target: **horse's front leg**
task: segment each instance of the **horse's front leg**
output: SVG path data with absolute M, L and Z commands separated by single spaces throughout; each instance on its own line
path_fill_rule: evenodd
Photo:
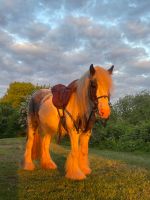
M 71 151 L 69 155 L 68 156 L 66 164 L 66 177 L 72 179 L 77 180 L 81 180 L 86 178 L 86 177 L 79 167 L 79 161 L 78 163 L 79 155 L 79 135 L 76 131 L 72 131 L 70 134 L 71 146 Z
M 88 145 L 91 134 L 90 130 L 89 132 L 85 133 L 81 133 L 80 135 L 79 142 L 80 143 L 79 150 L 79 166 L 83 173 L 86 175 L 91 173 L 91 170 L 89 166 L 88 153 Z

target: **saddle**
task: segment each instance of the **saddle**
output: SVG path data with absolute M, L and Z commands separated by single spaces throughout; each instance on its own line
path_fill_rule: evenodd
M 51 89 L 53 95 L 52 100 L 53 104 L 57 109 L 58 114 L 59 116 L 58 133 L 58 137 L 57 141 L 58 145 L 60 143 L 60 139 L 62 134 L 62 126 L 66 131 L 68 134 L 67 123 L 66 125 L 66 120 L 65 116 L 64 111 L 66 107 L 73 92 L 75 92 L 76 88 L 76 81 L 78 80 L 75 80 L 72 82 L 67 86 L 60 84 L 53 86 Z M 61 115 L 60 109 L 61 110 L 63 111 Z
M 75 80 L 72 82 L 67 86 L 60 84 L 53 86 L 51 89 L 53 96 L 52 101 L 54 105 L 57 109 L 65 109 L 65 108 L 67 105 L 72 94 L 76 89 L 76 81 L 78 80 Z

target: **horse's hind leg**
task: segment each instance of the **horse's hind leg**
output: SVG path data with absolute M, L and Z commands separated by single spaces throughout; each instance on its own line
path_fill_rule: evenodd
M 66 164 L 66 177 L 72 179 L 77 180 L 81 180 L 86 178 L 86 177 L 82 171 L 81 171 L 79 167 L 78 159 L 79 153 L 78 155 L 79 148 L 78 150 L 79 135 L 76 131 L 72 131 L 70 135 L 71 145 L 71 151 L 69 155 L 68 156 Z
M 28 170 L 33 170 L 35 168 L 34 164 L 32 160 L 32 151 L 34 136 L 34 130 L 33 128 L 30 120 L 28 120 L 28 136 L 27 140 L 26 145 L 24 156 L 23 165 L 23 169 Z
M 90 131 L 86 133 L 82 133 L 80 136 L 79 141 L 80 144 L 79 149 L 79 166 L 83 173 L 86 175 L 91 173 L 91 170 L 89 166 L 88 155 L 88 144 L 90 137 L 91 134 Z
M 47 135 L 44 135 L 42 139 L 41 150 L 41 167 L 45 169 L 56 169 L 57 167 L 57 166 L 53 161 L 50 155 L 49 148 L 50 150 L 51 135 L 49 134 L 45 134 Z

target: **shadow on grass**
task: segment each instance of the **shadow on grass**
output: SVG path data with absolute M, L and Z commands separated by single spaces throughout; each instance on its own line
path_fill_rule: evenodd
M 11 163 L 7 163 L 7 165 L 6 167 L 5 165 L 6 163 L 1 163 L 0 161 L 0 174 L 1 172 L 0 181 L 0 199 L 5 200 L 10 200 L 11 198 L 15 200 L 18 199 L 18 181 L 17 168 L 13 169 L 12 168 Z
M 39 191 L 44 190 L 45 185 L 43 184 L 47 184 L 46 188 L 46 192 L 50 187 L 52 191 L 53 190 L 55 190 L 54 185 L 53 187 L 54 182 L 58 183 L 59 186 L 59 181 L 61 181 L 65 179 L 65 164 L 67 156 L 67 151 L 65 150 L 60 146 L 55 147 L 55 145 L 54 144 L 54 149 L 51 153 L 53 159 L 56 163 L 59 169 L 55 170 L 42 170 L 40 167 L 38 162 L 37 168 L 33 171 L 26 171 L 21 169 L 20 164 L 23 156 L 25 145 L 25 138 L 11 138 L 9 139 L 0 140 L 0 199 L 4 200 L 8 200 L 12 199 L 15 200 L 26 199 L 30 199 L 35 198 L 35 196 L 40 199 L 42 198 L 37 196 L 41 194 Z
M 9 139 L 5 140 L 0 140 L 0 199 L 5 200 L 11 200 L 9 199 L 17 200 L 18 198 L 18 180 L 19 180 L 18 176 L 18 172 L 19 162 L 21 154 L 21 148 L 19 143 L 15 144 L 17 143 L 13 142 L 13 139 Z
M 57 168 L 61 176 L 65 176 L 65 164 L 67 157 L 68 156 L 65 156 L 59 153 L 57 153 L 53 151 L 51 153 L 53 160 L 57 165 Z

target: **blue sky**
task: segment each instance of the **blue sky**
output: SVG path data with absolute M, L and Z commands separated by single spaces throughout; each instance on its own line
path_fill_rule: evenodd
M 0 96 L 4 95 L 10 83 L 14 81 L 29 81 L 36 84 L 49 84 L 53 85 L 59 83 L 68 84 L 73 80 L 79 78 L 89 67 L 91 63 L 102 66 L 107 69 L 114 63 L 115 69 L 113 77 L 115 85 L 115 89 L 112 98 L 116 99 L 128 94 L 134 94 L 139 91 L 149 89 L 150 85 L 150 0 L 141 1 L 137 0 L 54 0 L 0 0 L 0 91 Z

